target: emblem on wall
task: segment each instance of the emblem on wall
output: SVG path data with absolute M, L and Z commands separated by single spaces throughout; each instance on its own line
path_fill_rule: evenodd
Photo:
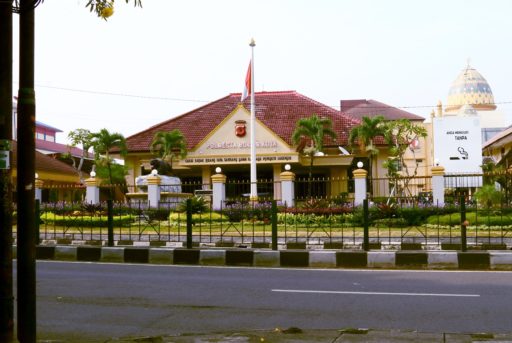
M 244 137 L 246 134 L 246 121 L 244 120 L 239 120 L 235 121 L 235 133 L 237 137 Z

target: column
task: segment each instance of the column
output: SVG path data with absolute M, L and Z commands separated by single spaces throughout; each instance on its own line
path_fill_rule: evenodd
M 288 169 L 280 174 L 281 186 L 281 198 L 282 204 L 288 207 L 295 207 L 294 199 L 295 201 L 294 186 L 295 174 Z
M 160 190 L 161 178 L 156 174 L 152 173 L 147 179 L 148 195 L 148 199 L 149 207 L 153 208 L 157 208 L 159 207 L 160 199 Z
M 444 206 L 445 202 L 444 195 L 444 174 L 445 169 L 441 166 L 435 166 L 431 168 L 432 180 L 432 186 L 433 206 Z
M 84 181 L 86 185 L 86 203 L 91 204 L 99 204 L 100 202 L 100 191 L 99 187 L 101 180 L 94 177 L 90 177 L 92 178 L 89 178 Z
M 274 164 L 273 167 L 273 192 L 274 194 L 273 199 L 276 200 L 280 200 L 282 197 L 281 189 L 282 187 L 280 183 L 280 182 L 281 164 Z
M 355 189 L 354 200 L 354 204 L 355 206 L 362 205 L 364 199 L 366 199 L 367 195 L 367 180 L 366 180 L 368 172 L 366 170 L 362 169 L 355 169 L 353 172 L 354 183 Z
M 35 179 L 35 199 L 42 203 L 42 190 L 44 183 L 43 181 L 39 179 L 37 174 L 36 172 Z
M 212 207 L 215 210 L 219 210 L 224 207 L 224 203 L 226 199 L 226 192 L 225 188 L 226 180 L 226 175 L 218 173 L 211 176 L 213 186 Z

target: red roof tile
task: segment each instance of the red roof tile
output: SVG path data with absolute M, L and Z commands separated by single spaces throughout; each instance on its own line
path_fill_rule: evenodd
M 35 141 L 36 145 L 36 149 L 47 151 L 53 153 L 69 153 L 76 157 L 81 157 L 83 150 L 78 148 L 69 146 L 64 144 L 54 142 L 37 139 Z M 89 158 L 93 158 L 92 154 L 88 153 Z
M 309 98 L 294 91 L 281 91 L 277 92 L 255 92 L 256 118 L 268 127 L 287 143 L 292 145 L 291 139 L 297 120 L 308 117 L 314 114 L 331 119 L 334 131 L 339 135 L 334 143 L 330 138 L 326 139 L 325 146 L 336 144 L 346 145 L 350 129 L 354 126 L 359 124 L 359 120 L 342 114 L 337 110 Z M 194 148 L 205 136 L 219 125 L 225 117 L 233 111 L 240 102 L 241 93 L 233 93 L 225 97 L 210 103 L 170 120 L 160 123 L 127 138 L 128 152 L 147 152 L 152 141 L 154 134 L 159 131 L 169 131 L 177 128 L 184 134 L 188 149 Z M 249 96 L 242 104 L 250 110 L 250 99 Z
M 344 114 L 360 120 L 365 116 L 368 117 L 373 117 L 381 114 L 387 120 L 408 119 L 414 121 L 424 121 L 425 118 L 389 105 L 370 99 L 369 100 L 363 99 L 359 99 L 355 100 L 340 100 L 340 111 Z
M 39 172 L 44 171 L 49 172 L 71 176 L 77 176 L 77 172 L 74 168 L 67 164 L 58 160 L 45 155 L 37 151 L 35 153 L 35 169 Z M 17 142 L 12 140 L 12 156 L 11 167 L 16 169 L 17 163 Z

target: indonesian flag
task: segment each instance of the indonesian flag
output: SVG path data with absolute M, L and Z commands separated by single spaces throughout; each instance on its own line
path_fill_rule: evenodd
M 245 80 L 244 89 L 242 93 L 241 100 L 242 102 L 250 93 L 251 95 L 252 85 L 252 77 L 251 72 L 252 68 L 252 59 L 249 64 Z

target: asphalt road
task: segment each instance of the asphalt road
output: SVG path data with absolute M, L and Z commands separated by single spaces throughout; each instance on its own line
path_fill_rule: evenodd
M 171 266 L 50 262 L 37 261 L 38 337 L 45 339 L 64 337 L 68 339 L 97 339 L 117 337 L 245 330 L 297 327 L 305 329 L 330 329 L 354 327 L 359 328 L 415 330 L 426 332 L 489 332 L 500 333 L 512 331 L 512 272 L 465 272 L 349 270 L 283 269 Z

